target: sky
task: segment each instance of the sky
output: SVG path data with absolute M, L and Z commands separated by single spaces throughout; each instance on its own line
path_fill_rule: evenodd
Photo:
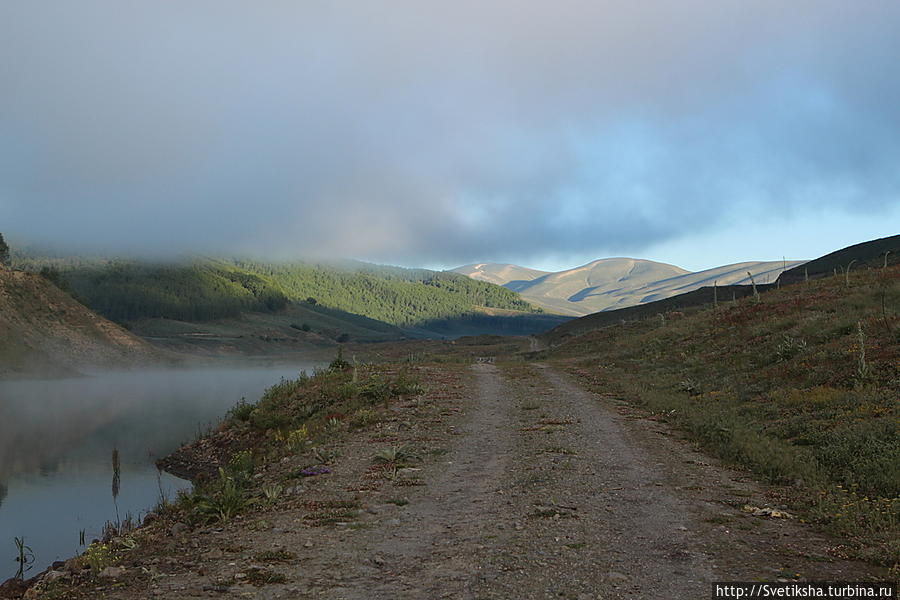
M 10 241 L 71 251 L 164 256 L 197 253 L 293 258 L 336 256 L 409 266 L 450 267 L 473 262 L 509 262 L 556 271 L 610 255 L 649 258 L 696 270 L 738 261 L 812 258 L 852 243 L 900 233 L 900 4 L 894 0 L 839 1 L 651 0 L 630 3 L 599 0 L 515 0 L 249 1 L 9 0 L 0 6 L 0 229 Z

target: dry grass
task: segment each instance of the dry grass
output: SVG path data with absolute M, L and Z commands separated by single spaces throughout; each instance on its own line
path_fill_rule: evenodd
M 769 481 L 787 486 L 786 492 L 815 520 L 848 539 L 855 554 L 891 566 L 900 560 L 900 410 L 900 266 L 852 272 L 848 275 L 790 286 L 762 294 L 758 304 L 752 298 L 701 310 L 662 326 L 657 319 L 612 326 L 581 336 L 551 351 L 550 358 L 560 360 L 598 391 L 619 393 L 622 397 L 679 426 L 711 453 L 751 469 Z

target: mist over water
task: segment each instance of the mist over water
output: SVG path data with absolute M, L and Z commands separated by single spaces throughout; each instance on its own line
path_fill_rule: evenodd
M 239 400 L 256 401 L 264 390 L 282 378 L 296 377 L 300 370 L 311 370 L 314 365 L 308 364 L 167 370 L 111 373 L 90 377 L 68 379 L 0 382 L 0 559 L 7 543 L 10 557 L 14 554 L 13 537 L 23 537 L 37 556 L 31 574 L 37 573 L 55 560 L 63 560 L 84 549 L 79 544 L 79 532 L 84 530 L 87 543 L 99 536 L 104 522 L 131 515 L 145 514 L 158 500 L 161 492 L 171 498 L 190 483 L 157 471 L 154 462 L 218 421 Z M 120 490 L 115 502 L 112 496 L 112 450 L 117 449 L 121 463 Z M 0 560 L 0 581 L 15 574 L 16 563 Z

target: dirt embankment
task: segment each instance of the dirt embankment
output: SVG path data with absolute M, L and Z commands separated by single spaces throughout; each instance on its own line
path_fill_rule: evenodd
M 88 367 L 125 367 L 163 359 L 163 355 L 138 337 L 91 311 L 47 280 L 37 275 L 0 268 L 0 378 L 71 374 Z
M 467 367 L 429 367 L 418 370 L 431 391 L 393 406 L 378 425 L 339 437 L 315 454 L 307 453 L 257 467 L 259 486 L 286 483 L 281 496 L 227 523 L 195 527 L 159 520 L 133 536 L 134 549 L 122 552 L 121 570 L 93 579 L 63 571 L 46 591 L 66 592 L 65 598 L 329 598 L 333 599 L 454 598 L 694 599 L 708 596 L 711 581 L 887 580 L 887 574 L 875 567 L 842 559 L 833 550 L 840 544 L 788 515 L 775 494 L 743 473 L 722 467 L 679 438 L 665 424 L 641 417 L 611 395 L 587 393 L 558 371 L 539 365 L 512 367 L 478 364 Z M 386 469 L 371 458 L 381 449 L 412 447 L 419 458 L 397 469 Z M 322 457 L 322 450 L 334 459 L 305 478 L 290 475 Z M 744 506 L 773 509 L 755 514 Z

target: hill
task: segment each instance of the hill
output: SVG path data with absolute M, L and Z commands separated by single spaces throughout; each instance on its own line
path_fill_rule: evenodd
M 724 286 L 706 286 L 684 293 L 654 301 L 618 309 L 597 312 L 564 323 L 539 335 L 544 344 L 554 345 L 572 337 L 581 335 L 600 328 L 635 320 L 680 318 L 682 313 L 696 310 L 712 305 L 716 302 L 724 304 L 733 302 L 753 295 L 753 287 L 749 285 L 729 285 Z M 760 284 L 756 286 L 758 293 L 773 289 L 775 284 Z
M 527 334 L 545 330 L 562 322 L 560 317 L 545 315 L 508 289 L 455 274 L 346 261 L 332 264 L 286 263 L 200 258 L 165 264 L 131 260 L 75 259 L 19 256 L 17 264 L 49 276 L 101 314 L 159 343 L 228 352 L 241 347 L 250 352 L 274 350 L 273 342 L 295 348 L 304 343 L 319 345 L 336 341 L 391 341 L 410 336 L 441 337 L 472 333 L 510 332 Z
M 842 272 L 846 269 L 858 269 L 876 267 L 881 267 L 900 263 L 900 235 L 896 235 L 849 246 L 828 254 L 793 268 L 781 274 L 778 279 L 781 285 L 801 282 L 808 278 L 813 279 L 831 276 Z
M 121 367 L 162 358 L 161 354 L 143 340 L 85 307 L 45 278 L 32 274 L 0 268 L 0 378 L 36 375 L 55 375 L 70 374 L 95 367 Z
M 578 319 L 548 334 L 555 347 L 532 355 L 543 360 L 558 360 L 592 387 L 623 404 L 651 412 L 654 419 L 673 423 L 708 451 L 751 470 L 779 487 L 779 495 L 814 521 L 848 540 L 840 552 L 869 559 L 889 567 L 900 561 L 900 404 L 900 264 L 885 268 L 852 270 L 849 277 L 830 277 L 768 291 L 757 299 L 747 298 L 689 310 L 667 317 L 604 323 L 606 327 L 584 327 L 585 323 L 606 313 Z
M 785 267 L 789 268 L 803 263 L 798 261 L 756 262 L 743 262 L 696 272 L 690 272 L 673 265 L 646 260 L 627 258 L 609 258 L 595 261 L 573 269 L 539 275 L 530 279 L 502 280 L 507 276 L 521 277 L 540 272 L 513 265 L 494 265 L 490 263 L 459 268 L 454 271 L 478 278 L 488 278 L 520 293 L 523 298 L 552 312 L 578 316 L 643 304 L 682 294 L 706 286 L 750 285 L 749 271 L 758 284 L 773 282 Z

